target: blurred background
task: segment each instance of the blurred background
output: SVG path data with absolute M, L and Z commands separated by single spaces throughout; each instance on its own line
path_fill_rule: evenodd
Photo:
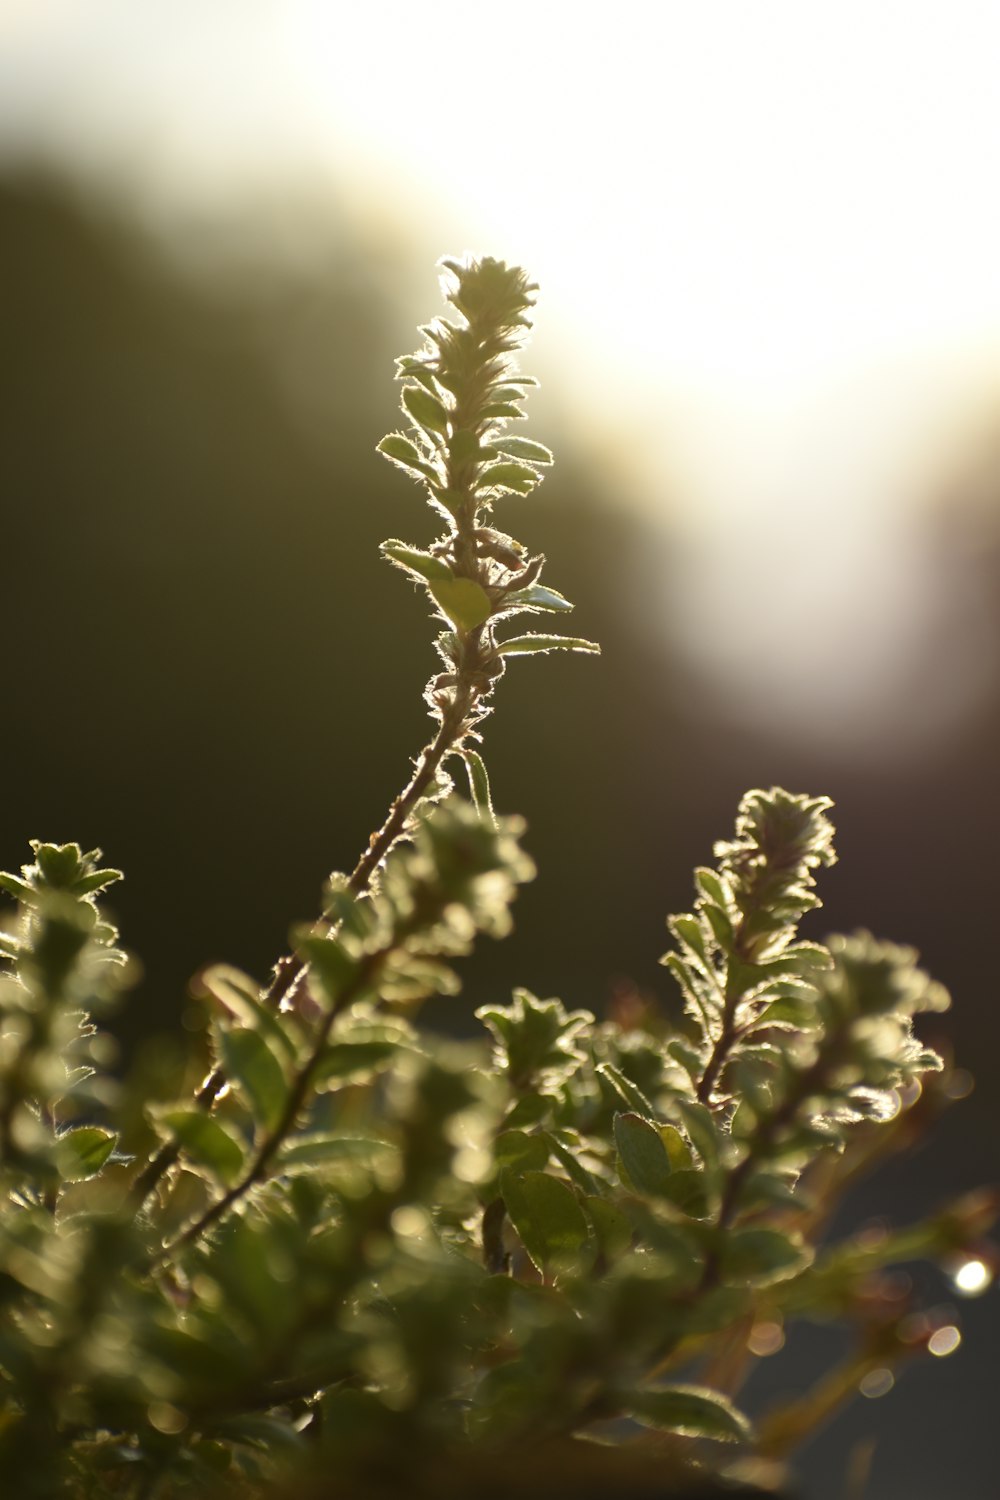
M 521 985 L 601 1012 L 624 985 L 672 1005 L 663 916 L 691 905 L 690 871 L 729 830 L 742 791 L 772 784 L 835 798 L 841 863 L 824 878 L 815 934 L 862 925 L 916 947 L 956 999 L 937 1031 L 978 1085 L 916 1152 L 856 1194 L 849 1221 L 899 1220 L 999 1175 L 997 989 L 1000 685 L 1000 112 L 995 84 L 1000 14 L 967 0 L 618 4 L 325 4 L 320 0 L 4 0 L 0 5 L 0 522 L 2 526 L 4 867 L 21 863 L 29 836 L 100 844 L 129 877 L 114 898 L 126 942 L 144 966 L 120 1033 L 128 1050 L 181 1029 L 196 968 L 223 959 L 264 977 L 331 868 L 351 868 L 429 730 L 419 692 L 434 663 L 421 599 L 376 556 L 385 535 L 427 543 L 434 525 L 416 490 L 372 452 L 397 419 L 391 364 L 439 307 L 435 260 L 468 249 L 523 263 L 542 286 L 527 370 L 542 377 L 527 430 L 556 449 L 557 469 L 537 496 L 505 503 L 500 523 L 550 558 L 546 579 L 578 602 L 575 623 L 605 654 L 513 663 L 484 734 L 498 808 L 524 813 L 540 876 L 518 901 L 516 935 L 466 965 L 466 994 L 432 1019 L 468 1031 L 472 1009 Z M 987 1500 L 995 1494 L 1000 1295 L 960 1309 L 955 1288 L 914 1267 L 922 1295 L 963 1315 L 964 1343 L 943 1370 L 932 1358 L 904 1372 L 888 1398 L 859 1399 L 799 1456 L 806 1500 Z M 760 1399 L 797 1389 L 821 1366 L 825 1346 L 813 1336 L 762 1371 Z

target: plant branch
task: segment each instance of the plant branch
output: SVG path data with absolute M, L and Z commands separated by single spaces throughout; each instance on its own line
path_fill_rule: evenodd
M 452 705 L 443 714 L 437 733 L 420 754 L 411 780 L 395 800 L 381 828 L 374 834 L 348 880 L 348 889 L 352 895 L 363 895 L 388 853 L 405 831 L 407 823 L 432 783 L 442 763 L 458 746 L 478 708 L 478 692 L 471 681 L 461 681 L 457 686 Z M 296 955 L 286 955 L 276 964 L 271 982 L 262 997 L 263 1002 L 275 1009 L 293 1002 L 305 978 L 308 964 Z M 132 1200 L 139 1207 L 145 1202 L 166 1173 L 178 1161 L 182 1148 L 180 1142 L 175 1137 L 162 1145 L 135 1179 L 131 1191 Z M 197 1108 L 211 1109 L 225 1085 L 225 1073 L 217 1065 L 207 1075 L 194 1097 Z M 316 925 L 316 931 L 325 928 L 325 916 Z
M 263 1179 L 272 1160 L 291 1130 L 306 1101 L 325 1050 L 334 1021 L 341 1012 L 369 986 L 377 971 L 403 939 L 396 933 L 391 943 L 361 959 L 353 979 L 345 986 L 336 1005 L 330 1005 L 322 1019 L 305 1062 L 295 1075 L 280 1117 L 274 1127 L 262 1139 L 242 1177 L 202 1212 L 154 1261 L 154 1265 L 168 1259 L 185 1245 L 194 1241 Z
M 710 1104 L 714 1088 L 728 1059 L 729 1052 L 738 1038 L 738 1029 L 734 1023 L 742 991 L 736 983 L 730 958 L 723 1000 L 722 1028 L 714 1046 L 697 1089 L 696 1099 L 706 1105 Z M 742 922 L 737 930 L 737 948 L 742 927 Z

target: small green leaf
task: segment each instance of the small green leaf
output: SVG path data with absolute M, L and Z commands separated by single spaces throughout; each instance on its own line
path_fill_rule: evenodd
M 730 1058 L 727 1073 L 727 1089 L 739 1102 L 730 1124 L 730 1135 L 748 1137 L 755 1131 L 756 1125 L 749 1127 L 743 1118 L 736 1118 L 744 1108 L 759 1121 L 774 1112 L 774 1088 L 779 1085 L 778 1069 L 764 1060 L 746 1057 L 737 1050 Z
M 493 444 L 499 451 L 514 458 L 542 465 L 551 465 L 554 461 L 553 455 L 547 447 L 533 440 L 516 436 L 497 438 Z
M 525 464 L 512 461 L 501 461 L 484 467 L 479 473 L 476 482 L 477 489 L 501 489 L 524 495 L 528 494 L 539 482 L 540 477 L 534 469 Z
M 398 1054 L 399 1044 L 395 1041 L 387 1039 L 370 1039 L 359 1041 L 338 1041 L 330 1043 L 325 1049 L 314 1075 L 314 1081 L 316 1085 L 332 1080 L 342 1083 L 367 1081 L 390 1065 Z
M 438 995 L 453 995 L 460 989 L 460 981 L 454 971 L 440 962 L 405 951 L 395 953 L 384 963 L 373 987 L 382 1000 L 393 1003 L 404 1003 Z
M 751 1434 L 750 1424 L 745 1416 L 723 1396 L 710 1389 L 686 1385 L 625 1392 L 620 1398 L 622 1409 L 644 1425 L 690 1437 L 729 1441 L 747 1440 Z
M 524 1094 L 509 1111 L 505 1118 L 507 1126 L 512 1129 L 539 1123 L 549 1115 L 555 1102 L 552 1096 L 528 1092 Z
M 80 896 L 87 895 L 103 889 L 109 885 L 123 879 L 123 873 L 117 869 L 108 868 L 91 871 L 82 875 L 73 882 L 73 894 Z
M 801 1190 L 797 1191 L 789 1179 L 772 1172 L 757 1170 L 745 1180 L 740 1195 L 740 1204 L 743 1209 L 762 1206 L 785 1208 L 792 1208 L 799 1211 L 810 1206 L 810 1200 L 807 1194 Z
M 493 394 L 495 400 L 525 399 L 525 393 L 527 389 L 539 387 L 539 381 L 534 377 L 517 373 L 507 375 L 505 384 L 494 389 Z
M 700 922 L 691 914 L 682 914 L 671 917 L 668 924 L 672 933 L 707 970 L 709 963 L 704 931 Z
M 220 1059 L 225 1075 L 241 1092 L 256 1122 L 269 1130 L 273 1129 L 280 1119 L 287 1095 L 287 1088 L 282 1066 L 262 1035 L 252 1028 L 216 1026 L 216 1036 Z
M 615 1140 L 622 1163 L 632 1186 L 638 1193 L 656 1196 L 661 1195 L 666 1189 L 671 1172 L 671 1166 L 665 1145 L 655 1126 L 636 1113 L 620 1113 L 615 1116 L 614 1125 Z
M 619 1070 L 609 1063 L 601 1063 L 596 1070 L 599 1080 L 606 1085 L 610 1085 L 610 1098 L 624 1113 L 635 1112 L 647 1118 L 652 1118 L 655 1112 L 650 1102 L 638 1087 Z
M 77 881 L 84 867 L 84 857 L 80 846 L 74 842 L 60 845 L 31 840 L 39 871 L 45 883 L 55 889 L 75 889 Z
M 59 1136 L 57 1142 L 57 1158 L 60 1175 L 64 1181 L 78 1181 L 94 1176 L 101 1169 L 112 1153 L 118 1138 L 115 1133 L 98 1127 L 84 1126 L 67 1131 Z
M 556 635 L 529 634 L 513 638 L 498 645 L 499 654 L 504 656 L 561 650 L 585 652 L 599 654 L 601 649 L 598 644 L 587 640 Z
M 260 1001 L 258 986 L 250 977 L 232 966 L 219 964 L 205 969 L 197 976 L 195 993 L 201 990 L 245 1026 L 260 1031 L 267 1039 L 275 1053 L 284 1056 L 286 1060 L 295 1059 L 297 1048 L 286 1028 L 291 1022 L 291 1017 L 286 1015 L 279 1017 Z
M 440 482 L 441 477 L 434 467 L 424 459 L 415 444 L 401 433 L 390 433 L 377 446 L 377 450 L 391 461 L 408 471 L 433 481 Z
M 729 909 L 731 905 L 731 898 L 728 888 L 716 872 L 706 867 L 700 867 L 695 870 L 695 881 L 705 897 L 723 910 Z
M 705 1066 L 705 1059 L 697 1049 L 682 1038 L 674 1037 L 667 1044 L 667 1052 L 684 1070 L 692 1081 L 700 1080 Z
M 574 1133 L 562 1131 L 563 1140 L 558 1135 L 543 1132 L 544 1139 L 548 1142 L 552 1153 L 562 1165 L 570 1180 L 586 1195 L 595 1195 L 598 1190 L 598 1185 L 591 1173 L 579 1162 L 577 1154 L 582 1147 L 578 1137 L 574 1138 Z M 566 1143 L 567 1134 L 573 1142 L 573 1150 Z
M 520 1173 L 531 1170 L 541 1171 L 548 1163 L 550 1152 L 549 1142 L 542 1136 L 515 1129 L 501 1132 L 495 1140 L 494 1153 L 497 1166 L 502 1169 L 513 1169 Z
M 409 375 L 419 380 L 423 385 L 429 379 L 433 385 L 435 378 L 430 369 L 426 358 L 420 355 L 407 355 L 398 357 L 396 361 L 397 379 Z
M 389 1142 L 373 1138 L 352 1137 L 333 1133 L 315 1133 L 294 1137 L 284 1143 L 277 1154 L 277 1163 L 281 1172 L 305 1172 L 331 1165 L 355 1165 L 371 1167 L 384 1163 L 396 1154 L 397 1148 Z
M 729 954 L 733 952 L 735 937 L 733 924 L 727 913 L 721 908 L 710 902 L 705 902 L 702 908 L 717 943 L 724 953 Z
M 490 598 L 479 584 L 469 578 L 449 576 L 438 581 L 428 582 L 429 591 L 445 615 L 460 629 L 468 631 L 484 623 L 490 617 L 493 608 Z
M 721 1254 L 721 1264 L 724 1277 L 730 1280 L 743 1280 L 755 1286 L 765 1286 L 795 1276 L 810 1264 L 814 1253 L 795 1236 L 767 1227 L 748 1227 L 731 1230 L 724 1237 Z
M 676 1171 L 686 1170 L 692 1167 L 693 1161 L 691 1151 L 686 1141 L 679 1131 L 671 1124 L 659 1124 L 657 1128 L 668 1155 L 672 1169 Z
M 773 1027 L 796 1030 L 813 1028 L 817 1021 L 817 1000 L 815 991 L 811 985 L 797 986 L 794 992 L 787 988 L 760 1011 L 753 1021 L 753 1030 L 763 1030 Z M 773 993 L 769 986 L 768 994 Z
M 505 614 L 520 611 L 569 612 L 574 608 L 573 604 L 557 591 L 537 583 L 528 587 L 508 594 L 502 603 Z
M 471 796 L 474 804 L 484 819 L 495 825 L 496 819 L 492 803 L 489 779 L 485 764 L 481 756 L 476 751 L 464 746 L 460 753 L 465 764 L 469 780 Z
M 589 1240 L 587 1220 L 571 1188 L 560 1180 L 540 1171 L 515 1172 L 506 1171 L 501 1174 L 501 1189 L 509 1217 L 533 1263 L 544 1276 L 578 1265 Z
M 324 997 L 332 1005 L 337 1006 L 346 992 L 356 983 L 359 971 L 359 963 L 336 938 L 315 936 L 308 928 L 299 937 L 296 945 L 318 981 Z
M 243 1165 L 244 1151 L 235 1138 L 214 1118 L 198 1110 L 168 1110 L 158 1115 L 158 1119 L 170 1130 L 182 1147 L 186 1156 L 193 1165 L 206 1170 L 225 1185 L 231 1185 L 237 1178 Z
M 407 386 L 402 393 L 402 402 L 408 413 L 418 425 L 426 430 L 440 434 L 448 433 L 449 415 L 442 403 L 427 390 L 419 387 Z
M 800 941 L 791 945 L 786 951 L 786 956 L 794 961 L 794 972 L 801 970 L 811 974 L 828 970 L 832 967 L 832 959 L 830 949 L 822 944 Z M 776 972 L 776 962 L 772 960 L 765 965 L 770 972 Z
M 713 1034 L 713 1019 L 721 1014 L 722 1002 L 716 983 L 705 976 L 699 967 L 685 961 L 677 951 L 670 951 L 660 960 L 671 972 L 682 992 L 685 1002 L 684 1009 L 697 1023 L 704 1045 Z M 700 1080 L 702 1068 L 691 1076 L 696 1080 Z M 676 1057 L 681 1060 L 679 1052 Z
M 672 1102 L 691 1141 L 706 1167 L 710 1169 L 715 1168 L 719 1162 L 719 1137 L 715 1121 L 711 1111 L 703 1104 L 676 1096 Z
M 486 418 L 495 419 L 507 418 L 512 419 L 522 418 L 524 414 L 520 407 L 512 402 L 504 401 L 495 401 L 484 406 L 481 411 L 481 415 Z
M 453 576 L 450 568 L 442 559 L 429 552 L 411 546 L 395 539 L 389 539 L 381 544 L 380 549 L 385 556 L 397 565 L 429 582 L 433 581 L 450 580 Z

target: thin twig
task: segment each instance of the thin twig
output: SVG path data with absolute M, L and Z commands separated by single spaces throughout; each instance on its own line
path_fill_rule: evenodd
M 482 716 L 502 664 L 496 656 L 489 621 L 460 632 L 460 646 L 448 690 L 428 693 L 441 722 L 435 735 L 419 755 L 411 779 L 392 804 L 383 825 L 374 833 L 348 880 L 348 889 L 355 897 L 364 893 L 397 840 L 404 835 L 410 818 L 432 784 L 445 757 L 460 748 L 466 736 Z M 511 578 L 505 591 L 491 585 L 491 565 L 479 545 L 477 527 L 482 498 L 477 490 L 478 461 L 468 456 L 457 456 L 443 434 L 435 434 L 443 472 L 443 493 L 450 495 L 451 531 L 448 545 L 457 576 L 477 583 L 496 605 L 515 580 Z M 504 374 L 502 354 L 514 345 L 497 340 L 497 329 L 486 326 L 475 335 L 481 359 L 480 379 L 470 379 L 467 390 L 455 392 L 449 420 L 451 433 L 468 432 L 479 442 L 490 427 L 492 419 L 486 415 L 490 382 Z M 290 1008 L 301 990 L 309 964 L 293 954 L 278 961 L 261 1001 L 272 1008 Z M 181 1142 L 175 1138 L 164 1143 L 133 1181 L 130 1197 L 140 1209 L 181 1154 Z M 223 1071 L 217 1065 L 206 1077 L 194 1098 L 198 1108 L 211 1109 L 226 1083 Z M 527 575 L 533 580 L 543 559 L 529 559 Z M 324 913 L 313 931 L 325 931 L 328 925 Z M 217 1217 L 229 1205 L 222 1199 L 212 1215 Z M 472 333 L 473 319 L 466 319 Z
M 477 709 L 479 695 L 473 683 L 459 682 L 451 708 L 444 713 L 437 733 L 420 754 L 411 780 L 393 803 L 382 827 L 373 835 L 348 880 L 348 888 L 353 895 L 363 894 L 394 844 L 405 831 L 408 820 L 431 784 L 443 760 L 454 750 L 464 734 L 466 725 Z M 271 981 L 261 1001 L 273 1009 L 292 1003 L 302 984 L 308 965 L 296 955 L 285 955 L 275 966 Z M 178 1160 L 183 1147 L 175 1136 L 163 1144 L 134 1180 L 131 1189 L 132 1202 L 138 1207 L 145 1203 L 165 1174 Z M 193 1098 L 197 1108 L 210 1109 L 223 1089 L 226 1080 L 222 1067 L 216 1066 L 207 1075 Z M 322 917 L 315 929 L 326 928 Z

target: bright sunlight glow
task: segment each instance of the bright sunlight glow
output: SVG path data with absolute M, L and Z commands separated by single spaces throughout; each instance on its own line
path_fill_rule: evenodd
M 415 258 L 470 246 L 524 262 L 544 287 L 536 360 L 582 417 L 581 457 L 617 465 L 629 450 L 625 487 L 662 522 L 664 557 L 651 566 L 642 609 L 730 704 L 861 749 L 933 732 L 963 717 L 996 664 L 978 636 L 983 605 L 965 557 L 940 546 L 925 522 L 964 422 L 1000 394 L 1000 221 L 994 191 L 1000 148 L 996 85 L 1000 8 L 972 0 L 816 0 L 671 0 L 604 7 L 508 0 L 501 8 L 386 0 L 348 7 L 317 0 L 256 2 L 21 0 L 0 20 L 0 146 L 37 142 L 92 170 L 95 162 L 125 175 L 135 193 L 214 200 L 225 186 L 283 172 L 346 185 L 358 210 L 412 243 Z M 814 625 L 789 637 L 786 624 L 805 606 Z M 755 556 L 771 556 L 771 577 L 754 570 Z M 708 613 L 715 632 L 692 627 Z M 595 415 L 609 436 L 594 440 Z

